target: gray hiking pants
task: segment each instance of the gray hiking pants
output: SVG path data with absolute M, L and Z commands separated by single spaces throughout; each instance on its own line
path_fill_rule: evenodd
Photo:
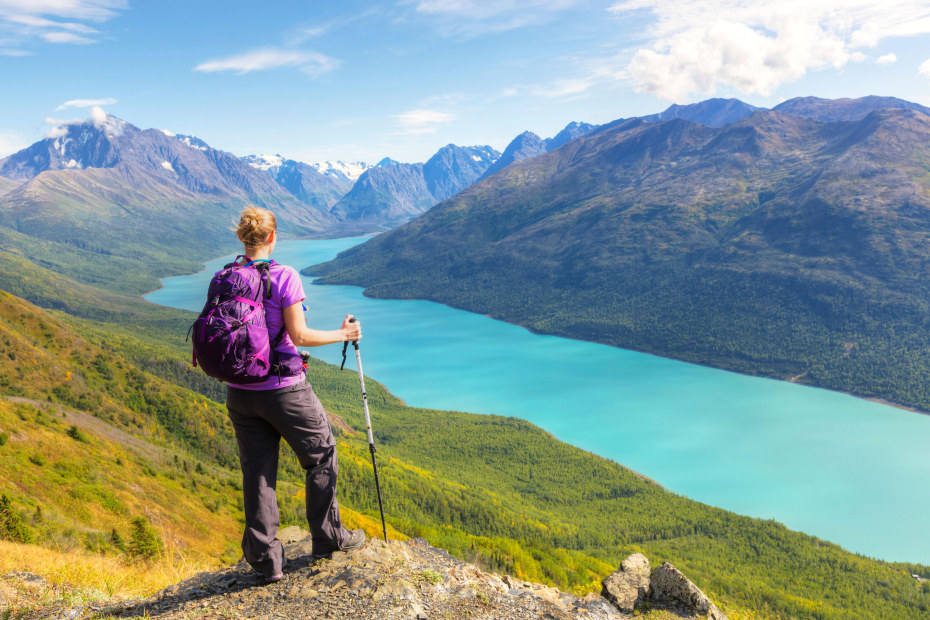
M 279 525 L 279 512 L 275 494 L 280 437 L 284 438 L 297 455 L 299 462 L 306 472 L 306 512 L 313 543 L 313 554 L 327 553 L 342 547 L 346 534 L 341 523 L 336 491 L 338 468 L 335 441 L 322 405 L 307 381 L 275 390 L 252 391 L 227 387 L 227 409 L 234 428 L 238 444 L 243 480 L 245 524 L 242 546 L 245 559 L 253 568 L 268 577 L 281 572 L 284 560 L 282 543 L 276 537 Z

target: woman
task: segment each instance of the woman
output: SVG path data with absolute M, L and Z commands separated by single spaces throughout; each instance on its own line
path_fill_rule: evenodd
M 238 443 L 243 480 L 244 504 L 246 526 L 242 544 L 245 560 L 270 583 L 282 579 L 285 560 L 282 543 L 276 537 L 279 524 L 279 515 L 275 492 L 280 437 L 292 447 L 306 473 L 306 512 L 313 543 L 313 558 L 326 557 L 334 551 L 355 549 L 363 544 L 365 537 L 363 530 L 347 531 L 342 527 L 336 493 L 338 465 L 334 439 L 322 405 L 301 371 L 295 375 L 281 377 L 276 374 L 261 382 L 246 384 L 228 384 L 226 404 Z M 286 331 L 276 349 L 279 358 L 298 356 L 297 346 L 310 347 L 361 339 L 360 324 L 346 316 L 340 329 L 328 331 L 307 328 L 302 301 L 306 298 L 296 269 L 271 262 L 268 279 L 271 295 L 264 306 L 270 340 L 285 326 Z M 241 214 L 237 235 L 244 245 L 247 261 L 268 260 L 277 241 L 275 216 L 266 209 L 247 207 Z

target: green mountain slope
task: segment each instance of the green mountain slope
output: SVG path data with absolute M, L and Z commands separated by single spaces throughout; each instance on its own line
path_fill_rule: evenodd
M 381 235 L 312 270 L 326 282 L 363 285 L 371 296 L 435 300 L 551 333 L 632 348 L 708 365 L 806 382 L 930 410 L 930 350 L 927 346 L 930 262 L 926 241 L 930 219 L 930 118 L 914 110 L 875 111 L 858 122 L 821 122 L 770 111 L 759 112 L 726 127 L 714 128 L 678 120 L 648 124 L 636 119 L 611 126 L 539 157 L 518 162 L 398 229 Z

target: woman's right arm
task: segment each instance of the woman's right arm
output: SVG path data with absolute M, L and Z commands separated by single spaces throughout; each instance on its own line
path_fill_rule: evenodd
M 361 328 L 359 322 L 350 322 L 352 316 L 347 314 L 339 330 L 318 330 L 307 327 L 302 302 L 298 302 L 283 309 L 284 322 L 289 337 L 296 346 L 305 347 L 312 347 L 348 341 L 361 340 Z

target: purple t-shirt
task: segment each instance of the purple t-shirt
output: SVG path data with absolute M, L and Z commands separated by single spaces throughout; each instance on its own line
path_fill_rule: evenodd
M 270 266 L 268 282 L 271 289 L 271 297 L 264 302 L 264 311 L 269 334 L 269 341 L 273 341 L 284 324 L 283 310 L 293 304 L 302 302 L 306 298 L 298 272 L 292 267 L 274 263 Z M 271 390 L 300 383 L 305 380 L 305 374 L 300 374 L 278 378 L 276 375 L 259 382 L 247 384 L 228 383 L 229 386 L 246 390 Z M 280 355 L 298 355 L 297 348 L 285 330 L 281 341 L 276 348 Z

